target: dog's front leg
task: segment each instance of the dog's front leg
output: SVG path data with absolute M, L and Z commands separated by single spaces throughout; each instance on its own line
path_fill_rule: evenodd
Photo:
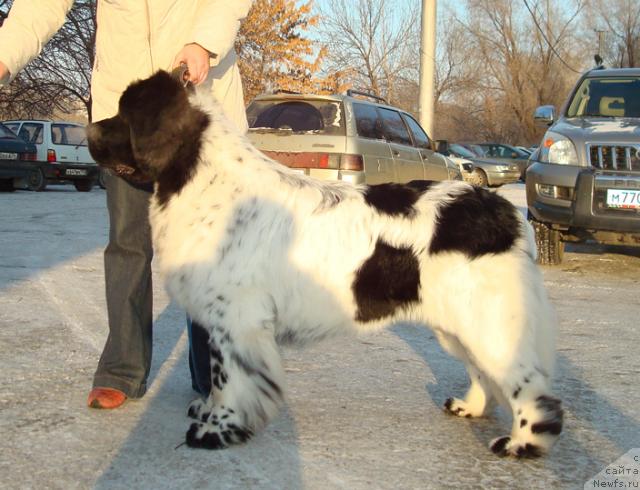
M 283 400 L 284 373 L 270 322 L 262 308 L 248 305 L 246 295 L 238 307 L 231 301 L 227 301 L 225 311 L 210 329 L 211 376 L 211 392 L 206 401 L 198 399 L 190 405 L 188 415 L 198 421 L 192 423 L 185 440 L 189 446 L 211 449 L 220 449 L 246 441 L 258 430 L 264 427 L 277 412 Z

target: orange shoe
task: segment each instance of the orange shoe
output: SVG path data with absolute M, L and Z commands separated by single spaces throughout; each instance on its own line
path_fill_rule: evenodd
M 87 403 L 89 408 L 104 409 L 112 409 L 120 407 L 127 400 L 127 396 L 119 390 L 111 388 L 106 388 L 98 387 L 92 389 L 88 397 Z

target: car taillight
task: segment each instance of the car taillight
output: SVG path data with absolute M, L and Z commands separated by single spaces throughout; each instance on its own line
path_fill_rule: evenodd
M 47 162 L 51 163 L 55 163 L 57 160 L 57 158 L 55 150 L 51 149 L 48 149 L 47 152 Z
M 360 171 L 364 170 L 364 166 L 363 159 L 362 155 L 350 154 L 342 154 L 340 160 L 340 170 Z
M 37 158 L 37 153 L 33 152 L 35 153 L 23 153 L 19 155 L 20 159 L 24 161 L 35 161 Z
M 313 152 L 284 152 L 263 150 L 263 153 L 280 163 L 291 168 L 308 168 L 331 169 L 335 169 L 339 168 L 340 154 L 321 153 Z

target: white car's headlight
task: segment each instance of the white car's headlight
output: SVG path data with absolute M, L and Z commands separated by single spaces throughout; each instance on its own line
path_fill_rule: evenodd
M 570 139 L 560 134 L 549 131 L 544 136 L 540 150 L 539 161 L 546 163 L 566 165 L 578 165 L 578 159 L 575 146 Z

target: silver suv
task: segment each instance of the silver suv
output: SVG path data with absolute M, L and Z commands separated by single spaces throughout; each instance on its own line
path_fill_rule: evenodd
M 612 244 L 640 245 L 640 69 L 594 69 L 584 74 L 573 89 L 557 120 L 553 106 L 540 106 L 535 113 L 536 121 L 550 126 L 543 139 L 537 157 L 526 172 L 526 188 L 529 218 L 536 231 L 540 264 L 556 264 L 561 262 L 565 241 L 593 241 Z
M 348 181 L 357 184 L 375 184 L 389 182 L 405 183 L 415 180 L 432 180 L 463 179 L 458 166 L 444 156 L 436 152 L 435 145 L 414 118 L 406 112 L 386 104 L 384 100 L 361 92 L 350 91 L 345 95 L 315 95 L 279 94 L 259 96 L 248 106 L 249 138 L 256 147 L 278 162 L 320 179 Z

